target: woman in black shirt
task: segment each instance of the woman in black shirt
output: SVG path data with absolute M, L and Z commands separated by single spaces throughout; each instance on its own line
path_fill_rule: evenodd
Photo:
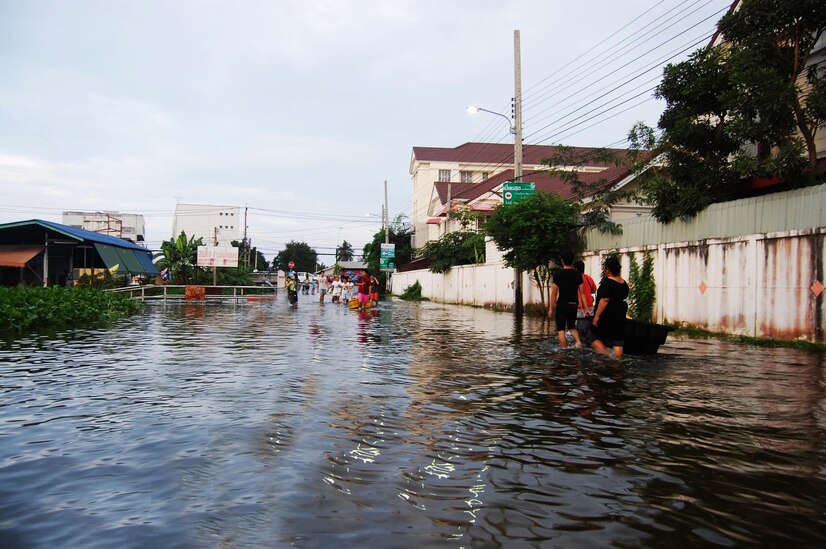
M 620 276 L 621 267 L 618 259 L 612 256 L 606 259 L 604 266 L 604 275 L 597 290 L 594 316 L 592 322 L 596 338 L 592 345 L 594 349 L 603 354 L 608 354 L 608 346 L 613 348 L 614 356 L 618 358 L 622 356 L 625 333 L 625 321 L 627 310 L 626 299 L 629 293 L 629 288 L 626 282 Z

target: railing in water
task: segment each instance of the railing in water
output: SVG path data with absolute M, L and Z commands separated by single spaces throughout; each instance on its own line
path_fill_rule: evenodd
M 228 301 L 240 302 L 245 301 L 260 301 L 274 299 L 277 292 L 276 286 L 218 286 L 196 285 L 143 285 L 139 286 L 130 286 L 105 290 L 114 293 L 128 293 L 130 298 L 142 301 L 185 301 L 189 302 Z

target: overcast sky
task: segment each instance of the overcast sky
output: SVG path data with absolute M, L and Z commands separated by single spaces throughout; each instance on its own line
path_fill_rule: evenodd
M 465 112 L 469 103 L 508 114 L 514 87 L 514 29 L 521 32 L 525 143 L 621 147 L 630 126 L 639 119 L 654 126 L 663 106 L 651 96 L 665 63 L 681 60 L 706 41 L 731 0 L 322 0 L 214 1 L 194 0 L 88 1 L 0 0 L 0 223 L 38 218 L 60 222 L 62 210 L 114 210 L 145 215 L 150 248 L 171 237 L 172 217 L 177 202 L 249 207 L 249 237 L 270 258 L 291 240 L 306 242 L 322 253 L 346 240 L 359 250 L 380 227 L 384 180 L 388 181 L 391 218 L 411 211 L 409 163 L 413 146 L 453 147 L 469 141 L 512 142 L 504 118 Z

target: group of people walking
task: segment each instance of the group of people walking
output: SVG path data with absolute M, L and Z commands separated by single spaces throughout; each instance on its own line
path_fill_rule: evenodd
M 299 287 L 304 294 L 314 293 L 318 288 L 319 302 L 324 304 L 326 296 L 330 295 L 330 302 L 350 305 L 351 300 L 357 300 L 357 309 L 362 310 L 378 304 L 378 297 L 379 281 L 375 276 L 368 274 L 328 276 L 323 275 L 305 277 L 305 281 L 298 281 L 294 272 L 288 272 L 285 284 L 288 294 L 288 300 L 293 307 L 297 305 Z
M 559 343 L 562 348 L 569 346 L 566 333 L 570 331 L 577 348 L 583 348 L 583 340 L 601 354 L 608 354 L 611 348 L 615 357 L 622 357 L 625 334 L 625 321 L 627 310 L 628 284 L 620 277 L 621 267 L 619 260 L 613 256 L 608 257 L 603 264 L 603 276 L 598 287 L 591 276 L 584 273 L 584 261 L 574 261 L 574 253 L 565 251 L 561 255 L 562 267 L 553 276 L 549 316 L 555 319 Z

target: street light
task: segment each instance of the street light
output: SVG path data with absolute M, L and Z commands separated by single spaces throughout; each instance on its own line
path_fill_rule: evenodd
M 511 134 L 516 134 L 516 129 L 510 118 L 504 114 L 486 109 L 477 106 L 469 105 L 466 110 L 472 114 L 476 114 L 480 111 L 485 112 L 499 116 L 503 117 L 507 120 L 509 125 Z

